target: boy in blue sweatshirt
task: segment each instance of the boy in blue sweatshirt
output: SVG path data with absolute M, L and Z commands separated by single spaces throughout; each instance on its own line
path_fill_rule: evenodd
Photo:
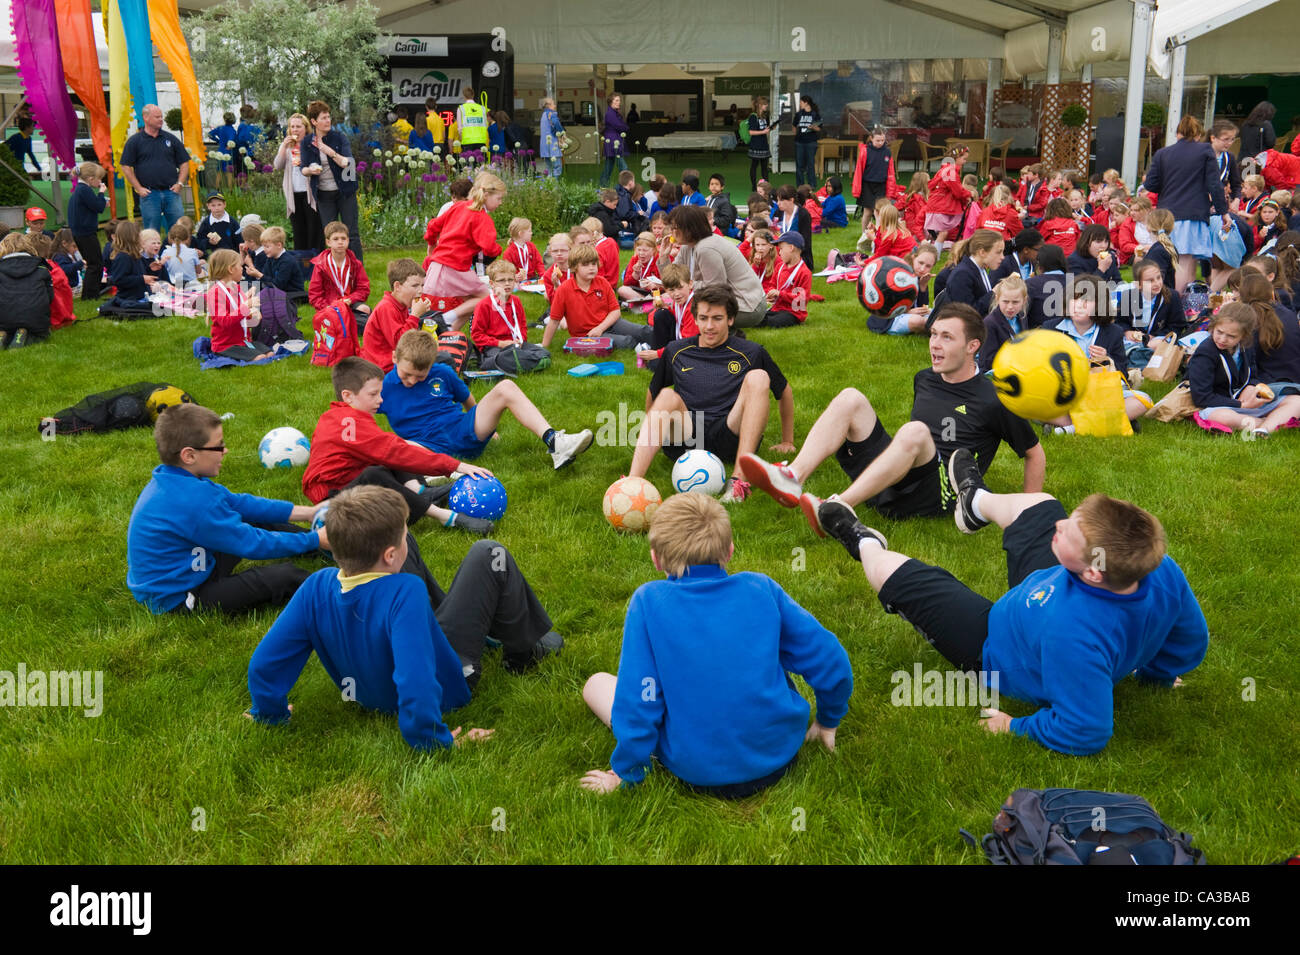
M 613 731 L 617 741 L 609 770 L 592 770 L 580 781 L 584 788 L 602 793 L 641 782 L 653 756 L 694 790 L 726 798 L 742 798 L 770 786 L 787 773 L 804 741 L 818 739 L 833 752 L 836 730 L 846 712 L 853 684 L 849 658 L 837 639 L 768 577 L 754 573 L 727 574 L 725 567 L 735 550 L 726 508 L 707 494 L 683 493 L 670 498 L 656 512 L 649 535 L 652 562 L 668 579 L 643 584 L 632 596 L 626 617 L 618 676 L 597 672 L 584 685 L 584 701 Z M 810 727 L 808 703 L 799 695 L 787 673 L 802 675 L 816 695 L 817 713 Z
M 437 361 L 437 341 L 428 331 L 412 328 L 401 335 L 392 354 L 394 366 L 382 379 L 382 411 L 396 435 L 439 453 L 470 460 L 478 458 L 488 446 L 503 415 L 509 412 L 518 422 L 541 439 L 552 458 L 555 471 L 561 469 L 590 447 L 594 436 L 589 428 L 573 435 L 553 428 L 520 387 L 508 380 L 497 383 L 478 404 L 453 367 Z
M 1158 519 L 1134 504 L 1093 493 L 1069 515 L 1057 500 L 1044 493 L 995 494 L 987 490 L 971 452 L 959 448 L 949 459 L 948 478 L 958 499 L 955 522 L 967 534 L 993 522 L 1002 527 L 1010 590 L 995 603 L 970 590 L 945 571 L 889 550 L 882 535 L 858 522 L 851 508 L 836 500 L 823 501 L 818 512 L 825 529 L 859 559 L 886 612 L 900 614 L 949 661 L 963 671 L 982 671 L 980 679 L 1004 693 L 1040 707 L 1028 716 L 1014 718 L 997 710 L 984 710 L 981 722 L 986 730 L 1026 735 L 1047 748 L 1081 756 L 1102 751 L 1113 733 L 1113 687 L 1132 672 L 1142 681 L 1171 687 L 1181 685 L 1180 675 L 1198 666 L 1208 649 L 1208 631 L 1204 616 L 1181 569 L 1166 553 L 1165 533 Z
M 307 554 L 328 547 L 327 534 L 284 522 L 312 522 L 320 506 L 303 506 L 231 492 L 216 482 L 226 451 L 221 418 L 205 407 L 187 403 L 167 408 L 159 417 L 153 433 L 161 461 L 134 506 L 127 533 L 128 586 L 135 597 L 155 614 L 180 609 L 212 609 L 235 612 L 262 605 L 283 605 L 310 573 L 290 563 L 259 566 L 237 574 L 233 572 L 241 560 L 262 560 Z
M 346 698 L 373 710 L 396 713 L 403 738 L 415 749 L 430 749 L 489 737 L 491 730 L 448 730 L 440 715 L 468 703 L 480 672 L 477 659 L 489 630 L 501 639 L 506 670 L 523 671 L 564 645 L 505 548 L 491 541 L 477 541 L 462 565 L 449 592 L 443 594 L 422 561 L 418 546 L 407 530 L 408 506 L 400 494 L 388 488 L 365 485 L 344 490 L 332 499 L 325 523 L 338 567 L 320 570 L 306 581 L 254 651 L 247 671 L 252 706 L 246 715 L 261 723 L 284 723 L 291 716 L 287 698 L 313 651 Z M 474 644 L 472 662 L 466 652 Z

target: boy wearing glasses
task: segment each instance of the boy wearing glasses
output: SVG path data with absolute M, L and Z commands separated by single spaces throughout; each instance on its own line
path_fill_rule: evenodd
M 188 402 L 166 409 L 158 418 L 154 435 L 161 462 L 135 504 L 127 533 L 128 586 L 135 597 L 157 615 L 178 609 L 238 612 L 263 605 L 284 605 L 311 573 L 291 563 L 261 565 L 234 574 L 240 560 L 263 560 L 307 554 L 329 546 L 325 530 L 312 531 L 286 522 L 311 522 L 321 505 L 307 506 L 233 493 L 216 482 L 226 452 L 221 419 L 210 409 Z

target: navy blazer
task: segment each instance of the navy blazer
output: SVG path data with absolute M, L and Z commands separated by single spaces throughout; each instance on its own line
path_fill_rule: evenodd
M 1165 289 L 1175 289 L 1175 273 L 1173 259 L 1166 249 L 1158 241 L 1153 241 L 1147 252 L 1146 257 L 1160 266 Z
M 343 168 L 331 159 L 332 166 L 331 170 L 341 196 L 355 194 L 358 188 L 358 177 L 355 162 L 347 164 L 351 171 L 345 177 Z M 320 151 L 317 142 L 317 135 L 313 132 L 305 139 L 300 148 L 300 158 L 302 167 L 308 167 L 319 163 L 323 165 Z M 346 136 L 335 127 L 323 136 L 324 143 L 336 152 L 345 157 L 352 158 L 350 145 Z M 319 175 L 307 176 L 309 182 L 313 201 L 317 200 Z
M 1002 263 L 991 275 L 991 281 L 995 285 L 1003 279 L 1012 275 L 1021 275 L 1020 267 L 1021 263 L 1018 257 L 1018 253 L 1014 252 L 1004 256 Z M 1031 268 L 1031 278 L 1032 276 L 1032 266 Z
M 978 355 L 978 368 L 980 374 L 985 374 L 991 369 L 995 355 L 1005 342 L 1011 338 L 1014 333 L 1008 320 L 996 306 L 984 319 L 985 339 L 982 343 Z M 1025 316 L 1023 312 L 1019 319 L 1022 329 L 1025 328 Z
M 968 256 L 956 265 L 947 280 L 945 288 L 949 302 L 960 302 L 970 305 L 983 315 L 988 313 L 992 296 L 992 278 L 988 279 L 987 288 L 981 268 Z
M 1145 341 L 1152 337 L 1161 337 L 1171 332 L 1181 335 L 1186 327 L 1186 318 L 1180 296 L 1174 288 L 1168 286 L 1162 292 L 1152 312 L 1150 327 L 1139 328 L 1143 312 L 1140 291 L 1134 287 L 1121 292 L 1115 323 L 1125 331 L 1143 331 Z
M 1122 373 L 1127 373 L 1129 363 L 1125 352 L 1122 329 L 1118 325 L 1113 324 L 1097 325 L 1097 335 L 1094 343 L 1099 347 L 1104 348 L 1116 369 Z M 1073 325 L 1072 319 L 1066 318 L 1046 326 L 1067 335 L 1062 326 Z
M 1176 221 L 1194 221 L 1207 222 L 1212 212 L 1218 215 L 1227 214 L 1228 208 L 1223 186 L 1220 180 L 1218 162 L 1212 147 L 1208 143 L 1184 139 L 1156 151 L 1143 184 L 1147 190 L 1158 194 L 1159 207 L 1171 211 Z
M 147 297 L 148 289 L 144 279 L 146 272 L 146 264 L 142 258 L 134 258 L 124 253 L 115 253 L 109 263 L 108 285 L 117 287 L 117 298 L 138 301 Z
M 1285 306 L 1275 305 L 1274 308 L 1283 328 L 1284 336 L 1283 343 L 1274 352 L 1266 352 L 1260 347 L 1257 334 L 1255 340 L 1255 354 L 1258 376 L 1263 382 L 1300 382 L 1300 321 L 1295 312 Z
M 1034 328 L 1045 326 L 1050 327 L 1065 316 L 1065 289 L 1066 275 L 1060 271 L 1032 276 L 1027 282 L 1029 297 L 1026 316 L 1026 328 Z
M 290 298 L 305 298 L 306 294 L 304 287 L 307 281 L 299 258 L 292 250 L 285 249 L 276 259 L 266 258 L 265 265 L 261 268 L 263 285 L 273 286 L 286 292 Z
M 1198 409 L 1220 407 L 1239 408 L 1241 404 L 1237 396 L 1246 385 L 1258 383 L 1260 379 L 1256 372 L 1256 360 L 1253 348 L 1243 347 L 1244 365 L 1239 369 L 1232 357 L 1223 352 L 1215 345 L 1213 337 L 1208 337 L 1196 350 L 1189 361 L 1187 375 L 1193 402 Z

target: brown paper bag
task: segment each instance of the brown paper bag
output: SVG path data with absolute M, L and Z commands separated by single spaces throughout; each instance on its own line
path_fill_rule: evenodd
M 1185 357 L 1185 351 L 1178 343 L 1177 336 L 1172 333 L 1151 343 L 1153 355 L 1142 372 L 1144 380 L 1156 382 L 1169 382 L 1176 379 Z
M 1165 422 L 1171 422 L 1190 418 L 1197 409 L 1190 396 L 1190 384 L 1185 381 L 1180 383 L 1151 408 L 1145 412 L 1144 417 Z

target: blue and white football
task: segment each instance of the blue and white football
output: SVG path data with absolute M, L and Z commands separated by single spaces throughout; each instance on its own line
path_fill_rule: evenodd
M 308 461 L 310 453 L 310 442 L 303 433 L 292 427 L 281 427 L 270 430 L 262 439 L 259 445 L 259 457 L 264 467 L 269 468 L 304 466 Z
M 679 493 L 693 491 L 713 495 L 721 494 L 726 484 L 725 466 L 719 457 L 708 451 L 696 448 L 687 451 L 674 463 L 671 479 L 674 490 Z

